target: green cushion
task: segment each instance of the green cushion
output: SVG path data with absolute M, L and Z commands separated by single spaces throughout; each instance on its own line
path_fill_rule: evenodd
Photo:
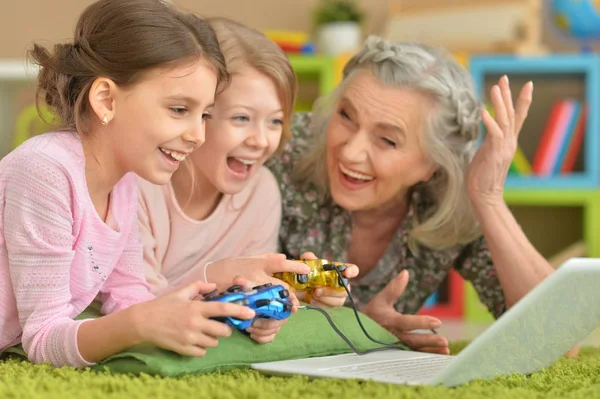
M 149 345 L 141 345 L 109 357 L 92 368 L 98 371 L 105 368 L 114 373 L 142 373 L 165 376 L 179 376 L 185 374 L 202 374 L 239 368 L 248 368 L 251 363 L 303 358 L 348 353 L 352 350 L 335 332 L 322 314 L 314 310 L 300 310 L 291 316 L 288 322 L 280 331 L 273 342 L 268 344 L 259 344 L 237 330 L 229 338 L 221 339 L 217 348 L 209 348 L 205 357 L 201 358 L 187 357 Z M 381 346 L 367 339 L 358 324 L 352 309 L 346 308 L 337 308 L 328 310 L 330 316 L 341 331 L 347 336 L 357 349 L 364 350 Z M 395 342 L 394 336 L 363 314 L 359 314 L 364 326 L 372 337 L 380 341 Z M 93 313 L 86 312 L 78 318 L 97 317 Z M 10 348 L 10 352 L 24 354 L 19 348 Z

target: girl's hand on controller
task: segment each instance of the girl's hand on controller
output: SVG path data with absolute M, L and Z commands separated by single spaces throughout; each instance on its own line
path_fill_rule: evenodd
M 223 291 L 231 285 L 231 281 L 237 277 L 242 277 L 259 285 L 270 283 L 274 285 L 283 285 L 288 291 L 290 287 L 284 282 L 273 277 L 274 273 L 285 272 L 290 272 L 302 274 L 306 274 L 310 272 L 310 268 L 303 263 L 287 260 L 284 254 L 268 253 L 257 255 L 227 258 L 214 262 L 205 267 L 206 281 L 216 283 L 219 291 Z M 296 306 L 300 303 L 296 300 Z
M 224 323 L 210 319 L 216 317 L 233 317 L 238 319 L 247 320 L 254 318 L 256 314 L 252 309 L 238 304 L 195 300 L 200 295 L 205 295 L 215 290 L 215 285 L 202 282 L 194 282 L 178 290 L 166 295 L 158 297 L 150 301 L 131 306 L 126 311 L 130 312 L 140 343 L 149 342 L 161 348 L 171 350 L 185 356 L 202 357 L 206 354 L 206 348 L 218 346 L 218 337 L 229 337 L 232 333 L 231 328 Z
M 281 320 L 267 319 L 258 319 L 252 324 L 253 325 L 245 330 L 250 333 L 250 337 L 258 343 L 262 344 L 266 344 L 272 342 L 282 326 L 288 322 L 288 319 Z
M 310 304 L 321 307 L 339 307 L 343 306 L 348 296 L 345 290 L 341 291 L 336 290 L 326 287 L 318 288 L 313 292 Z M 346 263 L 346 268 L 342 273 L 343 276 L 349 279 L 354 278 L 359 275 L 359 268 L 355 265 Z M 301 255 L 300 259 L 318 259 L 314 253 L 310 252 L 306 252 Z M 298 292 L 298 299 L 302 301 L 304 298 L 304 292 Z M 348 290 L 352 290 L 350 284 L 347 284 Z
M 256 319 L 251 326 L 245 330 L 250 333 L 250 337 L 258 343 L 263 344 L 272 342 L 282 326 L 288 322 L 288 319 L 281 320 L 269 319 Z M 233 285 L 239 285 L 246 289 L 250 289 L 258 284 L 250 282 L 241 277 L 236 277 L 234 280 Z M 297 311 L 297 306 L 299 303 L 296 297 L 291 292 L 289 298 L 289 299 L 296 302 L 292 311 L 293 312 Z

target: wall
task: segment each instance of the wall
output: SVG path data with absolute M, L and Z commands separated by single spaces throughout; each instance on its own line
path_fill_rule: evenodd
M 82 10 L 94 1 L 88 0 L 19 0 L 0 0 L 0 58 L 21 58 L 25 56 L 27 48 L 35 41 L 52 43 L 70 38 L 77 19 Z M 311 31 L 311 11 L 318 0 L 172 0 L 176 5 L 205 16 L 224 16 L 239 20 L 260 30 L 271 29 L 282 29 Z M 362 9 L 368 11 L 365 26 L 365 34 L 374 33 L 381 33 L 391 4 L 400 3 L 406 5 L 416 1 L 422 5 L 427 3 L 438 4 L 440 0 L 359 0 Z M 543 41 L 553 51 L 568 51 L 577 49 L 576 45 L 570 44 L 553 34 L 546 25 L 543 32 Z M 600 45 L 595 44 L 595 49 L 600 49 Z
M 52 43 L 70 38 L 78 17 L 82 10 L 94 1 L 88 0 L 0 0 L 0 58 L 22 58 L 33 41 L 42 40 L 47 43 Z M 260 30 L 271 29 L 284 29 L 309 31 L 311 26 L 311 10 L 316 3 L 316 0 L 174 0 L 176 5 L 204 16 L 224 16 L 238 20 Z M 387 0 L 359 0 L 360 5 L 369 12 L 365 28 L 365 32 L 379 32 L 378 28 L 382 26 L 388 9 Z

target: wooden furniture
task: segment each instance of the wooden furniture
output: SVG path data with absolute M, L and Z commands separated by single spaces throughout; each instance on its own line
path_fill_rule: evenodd
M 400 41 L 409 41 L 442 46 L 454 52 L 481 53 L 489 53 L 508 52 L 518 54 L 539 54 L 548 52 L 541 40 L 542 34 L 542 0 L 390 0 L 388 21 L 383 34 L 388 39 Z

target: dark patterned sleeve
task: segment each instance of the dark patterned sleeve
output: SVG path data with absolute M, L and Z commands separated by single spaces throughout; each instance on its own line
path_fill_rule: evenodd
M 506 310 L 506 306 L 504 294 L 485 239 L 484 237 L 480 237 L 465 247 L 459 259 L 455 264 L 455 268 L 460 275 L 466 280 L 471 282 L 481 301 L 493 315 L 496 319 L 502 315 Z

